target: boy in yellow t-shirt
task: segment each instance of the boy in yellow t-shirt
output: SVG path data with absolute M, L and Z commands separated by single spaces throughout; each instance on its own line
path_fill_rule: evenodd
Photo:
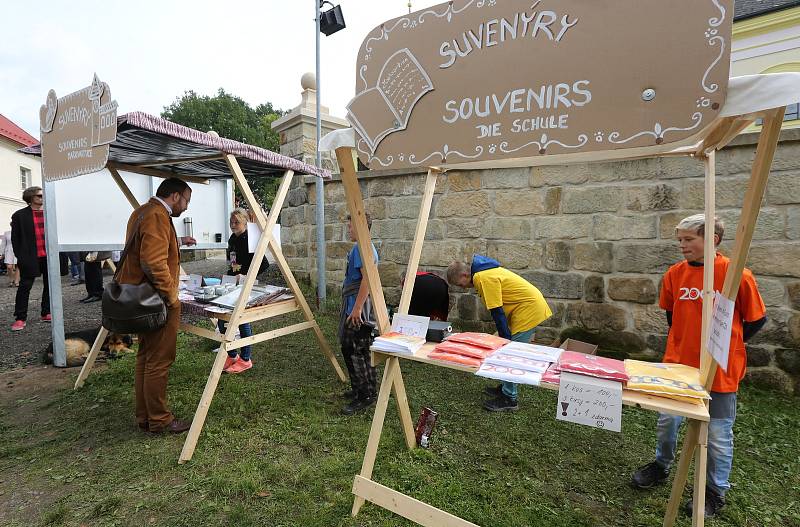
M 454 262 L 447 268 L 447 279 L 450 284 L 465 288 L 474 287 L 494 319 L 499 336 L 518 342 L 530 342 L 535 327 L 551 316 L 552 312 L 540 291 L 534 286 L 518 275 L 500 266 L 499 262 L 489 257 L 474 254 L 471 266 L 464 262 Z M 495 397 L 484 402 L 484 408 L 490 411 L 514 411 L 518 409 L 517 395 L 518 389 L 516 383 L 504 382 L 499 387 L 486 389 L 486 393 Z

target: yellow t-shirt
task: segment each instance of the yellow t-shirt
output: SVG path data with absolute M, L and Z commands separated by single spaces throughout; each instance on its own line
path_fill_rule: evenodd
M 542 294 L 537 288 L 518 275 L 501 267 L 497 267 L 475 273 L 472 278 L 477 292 L 489 310 L 499 307 L 503 307 L 512 335 L 532 329 L 551 316 L 552 312 Z

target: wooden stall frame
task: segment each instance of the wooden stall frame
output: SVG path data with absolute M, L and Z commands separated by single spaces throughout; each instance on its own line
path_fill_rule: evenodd
M 718 120 L 717 136 L 709 135 L 696 151 L 689 150 L 681 154 L 697 157 L 703 161 L 705 174 L 706 218 L 713 218 L 715 213 L 715 153 L 758 117 L 764 118 L 750 181 L 745 196 L 730 266 L 725 278 L 722 294 L 730 300 L 735 300 L 777 144 L 785 106 L 762 112 Z M 410 411 L 400 368 L 400 356 L 373 352 L 373 364 L 385 361 L 384 372 L 360 473 L 355 476 L 352 491 L 355 496 L 351 514 L 356 516 L 366 500 L 426 527 L 477 527 L 472 523 L 371 480 L 390 396 L 394 392 L 406 445 L 410 449 L 416 446 Z M 709 418 L 707 405 L 699 406 L 694 413 L 687 412 L 669 399 L 628 394 L 623 394 L 623 403 L 654 411 L 684 416 L 688 419 L 687 432 L 683 444 L 663 522 L 663 527 L 673 527 L 693 460 L 695 464 L 692 527 L 702 527 L 704 523 L 704 503 L 706 483 L 708 424 Z M 390 328 L 380 281 L 371 249 L 371 239 L 364 212 L 363 201 L 355 170 L 354 151 L 351 147 L 338 147 L 336 152 L 347 202 L 363 261 L 363 268 L 376 309 L 380 331 L 384 333 Z M 432 167 L 428 173 L 398 313 L 407 313 L 423 242 L 437 175 L 442 170 Z M 701 379 L 709 390 L 716 373 L 716 364 L 708 351 L 705 341 L 712 313 L 712 302 L 704 302 L 701 351 Z M 715 251 L 713 240 L 713 222 L 706 222 L 704 260 L 713 262 Z M 714 265 L 706 265 L 704 275 L 704 297 L 713 298 Z M 604 161 L 599 154 L 595 161 Z
M 186 323 L 179 324 L 181 330 L 221 343 L 179 457 L 179 465 L 189 461 L 192 457 L 221 375 L 227 351 L 262 342 L 307 329 L 313 330 L 324 356 L 329 360 L 339 380 L 344 382 L 346 378 L 329 344 L 317 322 L 272 232 L 284 203 L 294 174 L 292 170 L 285 171 L 268 217 L 264 212 L 252 192 L 235 156 L 230 154 L 221 154 L 217 156 L 205 156 L 204 159 L 224 159 L 228 165 L 235 183 L 239 188 L 254 215 L 261 232 L 253 257 L 253 261 L 261 261 L 269 249 L 294 298 L 277 303 L 248 309 L 246 301 L 255 283 L 258 267 L 251 268 L 246 276 L 238 302 L 230 314 L 221 314 L 217 317 L 228 322 L 225 334 L 219 335 L 207 329 Z M 239 324 L 267 319 L 300 310 L 306 321 L 240 339 L 233 340 Z M 137 209 L 140 204 L 120 175 L 117 169 L 147 175 L 187 178 L 166 173 L 150 167 L 168 163 L 162 162 L 145 166 L 109 163 L 106 167 L 132 207 Z M 102 327 L 75 382 L 74 389 L 82 387 L 95 362 L 108 331 Z M 199 177 L 190 179 L 199 182 Z

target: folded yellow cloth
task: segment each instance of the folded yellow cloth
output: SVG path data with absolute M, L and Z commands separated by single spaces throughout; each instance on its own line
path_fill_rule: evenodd
M 696 404 L 701 404 L 710 397 L 700 381 L 700 372 L 697 368 L 675 363 L 655 363 L 625 359 L 625 370 L 629 377 L 626 385 L 626 389 Z

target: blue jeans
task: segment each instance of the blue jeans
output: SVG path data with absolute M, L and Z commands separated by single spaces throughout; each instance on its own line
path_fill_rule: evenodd
M 228 351 L 228 356 L 234 359 L 237 355 L 237 351 L 240 358 L 245 361 L 250 360 L 251 354 L 251 346 L 247 345 L 237 350 L 232 350 Z M 251 323 L 245 323 L 238 326 L 239 328 L 240 337 L 243 338 L 249 337 L 253 335 Z M 226 330 L 226 322 L 219 319 L 218 324 L 219 331 L 224 334 Z
M 81 273 L 81 264 L 80 257 L 78 252 L 68 252 L 67 254 L 70 264 L 70 273 L 73 279 L 77 279 L 82 278 Z
M 502 393 L 511 399 L 516 401 L 518 394 L 518 384 L 505 381 L 502 384 Z M 533 336 L 535 327 L 528 330 L 514 334 L 511 338 L 512 341 L 519 342 L 529 343 Z
M 731 470 L 733 457 L 733 426 L 736 416 L 735 408 L 736 394 L 716 394 L 712 393 L 712 401 L 715 396 L 724 396 L 729 402 L 732 395 L 732 411 L 720 412 L 724 416 L 716 417 L 712 407 L 709 425 L 707 448 L 708 452 L 707 463 L 707 487 L 723 497 L 730 487 L 729 478 Z M 671 466 L 676 454 L 678 430 L 684 418 L 667 414 L 659 414 L 657 429 L 656 463 L 667 469 Z

